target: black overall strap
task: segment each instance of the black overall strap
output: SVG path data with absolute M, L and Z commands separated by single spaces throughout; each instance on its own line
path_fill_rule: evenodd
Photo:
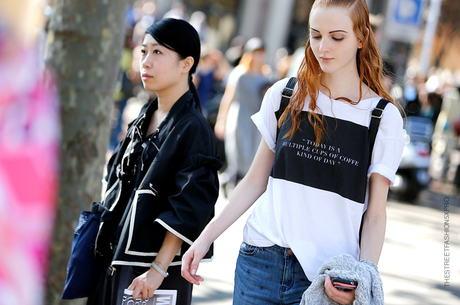
M 291 77 L 286 85 L 286 87 L 282 90 L 281 95 L 282 96 L 279 110 L 275 112 L 275 113 L 277 121 L 278 123 L 280 118 L 281 117 L 289 103 L 294 91 L 294 87 L 295 87 L 297 81 L 296 77 Z M 277 129 L 276 140 L 278 137 L 280 129 L 278 125 Z
M 369 163 L 370 164 L 372 157 L 373 150 L 377 133 L 379 128 L 380 120 L 383 115 L 383 113 L 384 109 L 389 102 L 389 101 L 385 99 L 381 99 L 371 113 L 371 121 L 369 127 L 370 148 Z
M 369 162 L 371 161 L 374 145 L 380 122 L 384 109 L 389 102 L 389 101 L 385 99 L 381 99 L 371 113 L 371 121 L 369 127 L 370 149 L 370 157 Z M 293 94 L 295 85 L 297 81 L 296 77 L 291 77 L 286 85 L 286 87 L 282 90 L 281 95 L 282 96 L 279 110 L 275 112 L 276 118 L 278 122 L 288 105 Z M 277 131 L 277 139 L 279 132 L 280 128 L 278 126 Z
M 385 99 L 381 99 L 378 103 L 376 107 L 372 110 L 371 115 L 371 121 L 369 127 L 370 147 L 369 162 L 369 166 L 371 163 L 372 159 L 372 155 L 376 137 L 378 130 L 381 118 L 383 115 L 384 109 L 389 102 L 389 101 Z M 361 240 L 363 225 L 364 217 L 366 212 L 363 213 L 361 222 L 359 234 L 359 243 L 361 246 Z

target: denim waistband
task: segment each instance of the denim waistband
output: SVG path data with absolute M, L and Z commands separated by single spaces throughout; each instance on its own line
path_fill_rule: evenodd
M 261 249 L 273 252 L 284 256 L 289 256 L 294 254 L 290 248 L 282 247 L 278 245 L 275 244 L 275 245 L 268 247 L 258 247 Z

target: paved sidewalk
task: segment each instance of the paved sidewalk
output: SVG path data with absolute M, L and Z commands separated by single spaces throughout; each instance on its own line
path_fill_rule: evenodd
M 389 201 L 387 210 L 388 216 L 386 239 L 379 265 L 379 269 L 384 283 L 385 299 L 385 304 L 392 305 L 444 305 L 460 304 L 460 201 L 456 195 L 424 191 L 416 204 L 399 203 L 394 201 Z M 245 214 L 215 242 L 215 257 L 213 263 L 201 263 L 198 273 L 204 277 L 205 281 L 199 286 L 194 286 L 193 300 L 192 305 L 232 305 L 233 282 L 235 263 L 242 238 L 242 229 L 248 214 Z M 444 270 L 450 271 L 449 286 L 444 288 L 445 279 Z M 216 209 L 218 213 L 225 202 L 221 197 L 217 204 Z M 449 264 L 447 269 L 443 266 L 447 259 Z M 444 226 L 449 229 L 446 236 Z M 444 244 L 445 238 L 449 238 L 448 243 Z M 443 212 L 446 206 L 448 213 Z

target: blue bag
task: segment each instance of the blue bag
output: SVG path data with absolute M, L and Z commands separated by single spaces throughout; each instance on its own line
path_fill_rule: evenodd
M 71 255 L 68 263 L 66 281 L 63 293 L 61 297 L 63 299 L 71 299 L 87 297 L 89 296 L 90 291 L 94 284 L 97 276 L 96 271 L 95 258 L 93 252 L 96 238 L 99 228 L 101 213 L 92 213 L 89 211 L 82 211 L 80 215 L 79 221 L 74 233 Z

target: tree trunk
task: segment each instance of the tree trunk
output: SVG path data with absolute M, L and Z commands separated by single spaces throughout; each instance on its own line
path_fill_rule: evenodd
M 100 200 L 101 182 L 109 133 L 109 120 L 124 38 L 125 17 L 128 2 L 124 0 L 88 0 L 84 1 L 66 0 L 56 0 L 49 30 L 46 58 L 55 72 L 59 90 L 61 106 L 62 132 L 60 187 L 58 207 L 47 286 L 47 304 L 81 304 L 86 300 L 61 301 L 60 297 L 65 283 L 66 268 L 70 254 L 73 232 L 78 220 L 80 211 L 90 209 L 92 202 Z

